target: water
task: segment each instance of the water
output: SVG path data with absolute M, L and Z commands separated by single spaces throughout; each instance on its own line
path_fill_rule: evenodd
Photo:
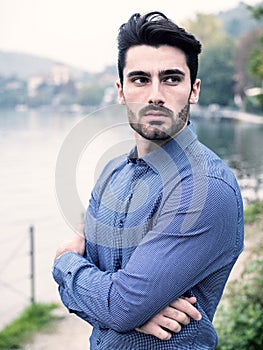
M 0 217 L 0 290 L 2 302 L 0 316 L 0 329 L 9 322 L 30 302 L 31 292 L 30 283 L 29 228 L 32 224 L 35 229 L 35 244 L 36 268 L 35 295 L 36 301 L 58 301 L 58 294 L 51 275 L 53 258 L 57 247 L 62 240 L 70 238 L 72 231 L 60 210 L 57 200 L 55 174 L 57 159 L 63 146 L 77 125 L 82 126 L 83 121 L 87 119 L 83 115 L 45 111 L 30 111 L 18 112 L 1 110 L 0 115 L 0 188 L 1 194 Z M 197 118 L 194 121 L 200 140 L 215 151 L 232 167 L 240 181 L 245 203 L 258 197 L 263 198 L 262 187 L 263 161 L 262 157 L 263 141 L 263 126 L 253 124 L 236 122 L 228 120 L 217 123 Z M 104 111 L 91 115 L 88 120 L 89 129 L 86 135 L 84 129 L 80 132 L 78 141 L 86 144 L 76 167 L 77 174 L 74 180 L 82 206 L 86 206 L 88 195 L 96 177 L 108 157 L 118 153 L 122 153 L 131 147 L 132 133 L 124 124 L 127 118 L 112 107 Z M 66 158 L 71 161 L 75 151 L 73 146 L 67 151 Z M 86 136 L 91 140 L 89 143 L 80 139 Z M 109 126 L 117 123 L 118 127 Z

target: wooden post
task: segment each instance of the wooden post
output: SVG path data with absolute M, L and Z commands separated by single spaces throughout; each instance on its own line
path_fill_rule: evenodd
M 34 237 L 34 226 L 30 226 L 29 230 L 30 238 L 30 272 L 31 290 L 31 304 L 34 304 L 35 302 L 35 256 Z

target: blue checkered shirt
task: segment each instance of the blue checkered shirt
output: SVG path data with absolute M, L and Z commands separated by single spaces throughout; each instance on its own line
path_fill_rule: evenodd
M 159 350 L 166 349 L 195 350 L 216 349 L 217 337 L 212 321 L 226 282 L 232 268 L 243 248 L 243 206 L 239 188 L 233 173 L 221 159 L 198 141 L 192 123 L 172 140 L 141 158 L 136 158 L 136 147 L 130 154 L 121 156 L 111 161 L 105 168 L 97 182 L 92 193 L 85 221 L 86 251 L 84 258 L 74 253 L 65 253 L 56 261 L 53 272 L 54 278 L 59 285 L 59 291 L 63 302 L 66 307 L 93 326 L 93 330 L 90 340 L 90 349 L 121 350 Z M 197 300 L 196 306 L 203 316 L 201 321 L 191 321 L 189 325 L 183 327 L 180 333 L 174 333 L 170 340 L 163 341 L 153 336 L 137 332 L 135 328 L 142 325 L 179 296 L 196 296 Z

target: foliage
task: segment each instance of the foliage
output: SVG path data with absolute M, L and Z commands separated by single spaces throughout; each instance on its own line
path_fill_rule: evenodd
M 200 63 L 199 76 L 202 82 L 202 86 L 200 98 L 200 104 L 205 105 L 216 104 L 224 106 L 233 106 L 236 95 L 237 101 L 243 100 L 243 107 L 247 107 L 251 111 L 255 111 L 262 110 L 263 102 L 263 96 L 259 95 L 249 99 L 246 95 L 247 89 L 261 85 L 263 68 L 262 31 L 255 18 L 262 18 L 263 5 L 249 7 L 242 2 L 238 7 L 225 13 L 221 13 L 217 16 L 198 13 L 195 19 L 187 21 L 183 25 L 199 39 L 203 45 L 203 52 L 200 58 Z M 244 29 L 248 24 L 248 29 Z
M 218 104 L 224 106 L 233 104 L 234 96 L 233 81 L 234 69 L 232 56 L 234 44 L 232 39 L 226 36 L 224 32 L 221 24 L 217 18 L 213 15 L 197 14 L 196 19 L 185 23 L 186 28 L 191 32 L 193 32 L 203 45 L 203 52 L 200 57 L 199 79 L 201 78 L 202 85 L 200 99 L 200 105 Z
M 262 293 L 263 283 L 263 259 L 259 259 L 250 264 L 240 283 L 232 284 L 230 293 L 228 296 L 228 304 L 227 308 L 223 309 L 218 319 L 218 325 L 217 329 L 219 337 L 219 343 L 218 350 L 255 350 L 262 349 L 263 343 L 263 320 L 262 316 L 263 312 L 263 297 Z
M 259 201 L 249 205 L 246 209 L 244 213 L 245 224 L 249 224 L 255 222 L 261 217 L 263 216 L 263 201 Z
M 252 77 L 248 70 L 251 53 L 257 46 L 257 41 L 259 40 L 261 32 L 257 29 L 250 32 L 240 38 L 238 42 L 234 51 L 235 78 L 236 83 L 235 84 L 235 92 L 242 97 L 246 96 L 244 92 L 247 88 L 255 86 L 258 84 L 257 78 Z
M 214 45 L 219 42 L 220 42 L 223 37 L 225 37 L 225 34 L 223 30 L 220 22 L 215 16 L 211 14 L 207 14 L 197 13 L 195 19 L 186 21 L 183 25 L 188 31 L 193 33 L 201 42 L 204 47 L 211 46 L 209 45 Z M 213 35 L 210 34 L 213 33 Z
M 104 93 L 104 88 L 101 87 L 101 86 L 94 84 L 92 85 L 88 85 L 79 90 L 77 96 L 77 103 L 81 104 L 79 105 L 84 105 L 97 106 L 101 103 Z
M 262 316 L 263 312 L 263 297 L 262 293 L 263 283 L 263 269 L 262 248 L 263 244 L 261 241 L 252 253 L 257 256 L 250 262 L 238 283 L 229 283 L 226 296 L 226 302 L 218 311 L 216 317 L 216 326 L 219 338 L 219 344 L 216 350 L 258 350 L 263 348 L 263 320 Z M 256 221 L 263 216 L 263 202 L 257 202 L 250 206 L 245 211 L 245 219 L 246 223 L 251 223 Z
M 254 77 L 260 80 L 260 81 L 263 80 L 263 31 L 261 35 L 259 38 L 258 38 L 254 47 L 250 54 L 250 59 L 248 63 L 248 69 L 250 74 Z
M 225 39 L 218 45 L 212 45 L 206 48 L 200 60 L 199 76 L 201 80 L 202 84 L 200 99 L 200 104 L 203 105 L 218 104 L 222 106 L 232 105 L 234 98 L 233 78 L 234 72 L 233 60 L 232 56 L 233 50 L 233 45 L 231 40 Z
M 58 304 L 41 304 L 37 303 L 30 306 L 25 309 L 21 315 L 10 324 L 6 327 L 0 332 L 0 349 L 4 349 L 8 350 L 15 349 L 20 349 L 22 344 L 31 339 L 31 338 L 36 332 L 45 329 L 53 321 L 58 318 L 52 314 L 52 310 L 56 309 Z
M 255 19 L 259 21 L 263 16 L 263 3 L 260 4 L 255 6 L 256 7 L 250 6 L 248 5 L 247 7 L 250 11 L 252 15 Z

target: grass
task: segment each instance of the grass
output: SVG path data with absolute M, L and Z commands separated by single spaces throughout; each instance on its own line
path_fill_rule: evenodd
M 263 217 L 263 201 L 259 201 L 254 203 L 253 203 L 246 208 L 244 212 L 245 225 L 246 224 L 250 224 L 255 222 L 258 220 Z
M 34 334 L 42 330 L 48 329 L 54 321 L 59 318 L 51 312 L 59 306 L 54 303 L 45 304 L 37 303 L 27 307 L 18 318 L 13 321 L 0 332 L 0 349 L 3 350 L 21 349 L 21 346 L 32 338 Z

